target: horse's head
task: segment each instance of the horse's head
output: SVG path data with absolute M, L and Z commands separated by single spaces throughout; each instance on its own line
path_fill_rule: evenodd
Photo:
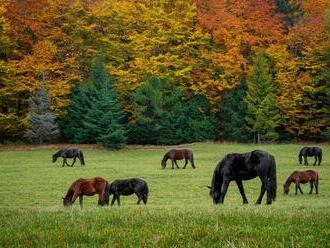
M 53 163 L 56 162 L 57 158 L 56 154 L 53 154 L 52 157 L 52 161 Z
M 289 192 L 289 185 L 288 184 L 284 184 L 283 186 L 284 194 L 288 194 Z
M 62 197 L 63 201 L 63 205 L 66 207 L 70 206 L 71 204 L 71 203 L 70 199 Z
M 164 169 L 165 169 L 166 165 L 166 161 L 167 160 L 163 159 L 161 161 L 161 168 Z

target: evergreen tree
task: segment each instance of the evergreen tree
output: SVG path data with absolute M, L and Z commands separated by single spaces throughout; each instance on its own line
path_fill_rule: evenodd
M 41 85 L 40 89 L 36 93 L 36 94 L 29 99 L 29 110 L 27 118 L 28 122 L 28 127 L 26 131 L 24 136 L 28 141 L 33 142 L 37 142 L 40 144 L 46 142 L 52 142 L 57 138 L 59 134 L 59 130 L 58 126 L 56 122 L 56 117 L 54 113 L 48 108 L 50 103 L 45 86 Z
M 279 123 L 279 116 L 278 111 L 276 105 L 275 92 L 276 90 L 273 84 L 272 79 L 269 62 L 265 56 L 258 54 L 254 59 L 254 65 L 248 74 L 247 81 L 247 94 L 245 98 L 245 101 L 247 105 L 247 113 L 246 120 L 249 127 L 250 132 L 254 133 L 255 140 L 258 144 L 261 140 L 261 136 L 267 140 L 278 140 L 278 135 L 275 130 Z
M 214 139 L 214 120 L 212 117 L 208 101 L 204 96 L 198 95 L 189 99 L 185 97 L 183 92 L 175 88 L 171 87 L 166 79 L 162 79 L 151 77 L 146 81 L 145 85 L 134 93 L 131 97 L 135 115 L 134 116 L 135 123 L 131 125 L 130 140 L 135 143 L 146 144 L 174 145 L 182 143 L 189 143 L 198 141 L 202 141 Z
M 247 88 L 245 80 L 242 79 L 239 86 L 231 91 L 225 96 L 223 104 L 220 106 L 219 119 L 219 123 L 221 126 L 221 136 L 225 139 L 242 142 L 247 141 L 251 138 L 248 132 L 247 124 L 245 119 L 246 115 L 247 108 L 246 103 L 244 100 L 246 93 Z
M 66 121 L 67 125 L 64 132 L 69 139 L 73 142 L 80 143 L 100 143 L 105 146 L 113 148 L 122 148 L 126 143 L 126 129 L 122 120 L 124 115 L 118 102 L 116 93 L 113 87 L 115 80 L 108 74 L 104 65 L 104 58 L 100 56 L 96 58 L 95 62 L 92 66 L 91 75 L 87 84 L 82 86 L 78 86 L 73 93 L 72 104 L 69 110 L 69 114 Z
M 151 77 L 146 80 L 143 86 L 132 94 L 131 97 L 132 105 L 134 109 L 133 118 L 135 122 L 130 127 L 130 140 L 132 143 L 147 144 L 157 144 L 159 134 L 160 124 L 161 119 L 164 118 L 165 104 L 165 97 L 167 92 L 169 92 L 169 85 L 167 79 L 160 79 L 155 77 Z

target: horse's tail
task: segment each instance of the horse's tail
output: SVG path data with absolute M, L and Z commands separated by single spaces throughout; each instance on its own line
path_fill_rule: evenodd
M 298 156 L 299 160 L 299 164 L 302 164 L 302 153 L 301 150 Z
M 277 188 L 277 184 L 276 167 L 276 163 L 274 157 L 272 157 L 272 162 L 270 163 L 272 163 L 270 171 L 270 175 L 269 177 L 271 188 L 271 196 L 274 201 L 276 198 Z
M 82 151 L 80 149 L 79 151 L 79 155 L 81 163 L 81 165 L 85 165 L 84 156 Z
M 197 168 L 196 167 L 194 163 L 194 156 L 192 151 L 191 153 L 191 163 L 193 168 Z

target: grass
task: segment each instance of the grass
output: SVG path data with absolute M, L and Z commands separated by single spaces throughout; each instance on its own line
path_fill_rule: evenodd
M 302 185 L 305 195 L 295 195 L 293 185 L 288 196 L 283 194 L 282 184 L 290 173 L 294 170 L 307 168 L 298 165 L 297 154 L 301 145 L 266 145 L 262 146 L 234 144 L 215 144 L 207 143 L 186 146 L 194 151 L 197 169 L 193 170 L 190 165 L 186 170 L 171 170 L 169 161 L 166 170 L 160 170 L 160 159 L 167 149 L 162 147 L 128 148 L 118 151 L 92 149 L 84 148 L 86 167 L 80 167 L 79 162 L 73 167 L 61 167 L 61 160 L 52 165 L 50 156 L 56 149 L 49 150 L 17 151 L 0 151 L 0 247 L 61 247 L 65 246 L 74 247 L 230 247 L 330 247 L 330 145 L 322 145 L 324 155 L 322 165 L 318 167 L 309 166 L 308 169 L 316 169 L 320 175 L 320 195 L 309 195 L 309 185 Z M 224 204 L 214 206 L 205 186 L 210 184 L 211 176 L 217 161 L 230 152 L 246 152 L 255 149 L 262 149 L 274 154 L 277 163 L 278 197 L 272 206 L 265 206 L 265 198 L 262 205 L 254 205 L 259 193 L 260 185 L 259 179 L 244 182 L 245 191 L 250 203 L 244 206 L 235 182 L 230 185 Z M 118 178 L 141 177 L 148 182 L 150 192 L 148 204 L 137 206 L 135 196 L 121 197 L 121 207 L 97 207 L 97 196 L 84 198 L 84 209 L 80 210 L 78 202 L 71 208 L 64 208 L 61 200 L 72 182 L 81 177 L 89 178 L 100 175 L 110 181 Z

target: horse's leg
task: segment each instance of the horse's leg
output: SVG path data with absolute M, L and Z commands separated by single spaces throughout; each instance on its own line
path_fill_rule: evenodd
M 310 182 L 310 190 L 309 194 L 312 194 L 313 188 L 314 184 L 313 186 L 313 182 Z
M 261 204 L 262 200 L 263 197 L 266 191 L 265 183 L 262 182 L 260 192 L 260 194 L 256 202 L 256 204 Z
M 295 193 L 297 196 L 298 190 L 298 183 L 295 183 Z
M 103 192 L 102 192 L 98 194 L 99 196 L 98 205 L 104 206 L 102 205 L 104 205 L 104 201 Z
M 301 188 L 299 182 L 298 184 L 298 188 L 301 194 L 303 194 L 303 192 Z
M 317 160 L 317 156 L 315 154 L 314 159 L 314 164 L 313 164 L 315 167 Z
M 236 180 L 236 183 L 238 187 L 243 200 L 243 204 L 247 204 L 248 202 L 248 201 L 245 194 L 243 185 L 241 180 Z
M 143 194 L 142 198 L 143 197 L 142 199 L 145 205 L 146 203 L 147 205 L 148 196 L 149 195 Z
M 193 158 L 194 157 L 190 158 L 190 162 L 194 170 L 196 167 L 194 164 L 194 162 Z
M 179 167 L 176 160 L 174 158 L 174 162 L 177 168 L 178 170 L 179 168 Z
M 304 157 L 305 165 L 308 165 L 307 156 L 305 155 Z
M 227 190 L 229 186 L 230 180 L 226 179 L 227 180 L 224 180 L 222 185 L 221 190 L 219 201 L 220 204 L 221 202 L 221 205 L 224 201 L 225 196 L 227 192 Z
M 136 195 L 138 196 L 138 200 L 137 205 L 139 205 L 143 197 L 142 195 Z
M 314 180 L 315 190 L 316 194 L 318 194 L 318 180 L 316 180 L 315 182 Z
M 188 160 L 189 159 L 185 158 L 185 163 L 183 167 L 183 169 L 185 169 L 188 162 Z
M 111 202 L 111 206 L 113 206 L 116 199 L 116 195 L 114 194 Z
M 63 162 L 62 167 L 64 167 L 65 166 L 66 158 L 63 158 Z
M 76 157 L 74 157 L 73 162 L 71 165 L 71 167 L 75 164 L 76 160 Z
M 118 194 L 117 197 L 117 201 L 119 207 L 120 205 L 120 195 Z
M 76 193 L 75 192 L 71 200 L 71 204 L 73 204 L 79 195 Z
M 174 169 L 174 161 L 175 160 L 171 159 L 172 165 L 172 169 Z
M 81 209 L 83 208 L 83 196 L 81 196 L 83 195 L 79 196 L 79 201 Z

